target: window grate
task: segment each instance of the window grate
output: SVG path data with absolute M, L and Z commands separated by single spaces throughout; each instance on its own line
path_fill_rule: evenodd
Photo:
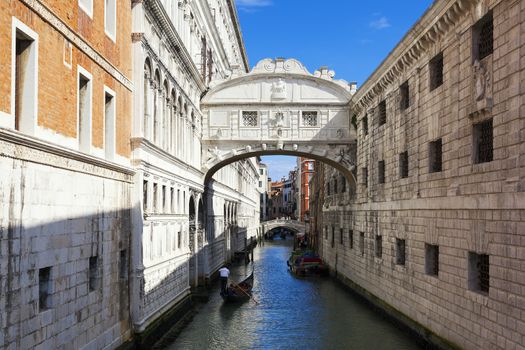
M 408 151 L 405 151 L 399 154 L 399 165 L 400 177 L 403 178 L 407 178 L 408 176 L 409 169 L 408 164 Z
M 378 183 L 380 184 L 384 184 L 385 182 L 385 162 L 386 161 L 382 160 L 378 162 Z
M 380 235 L 376 235 L 375 240 L 375 254 L 377 258 L 382 258 L 382 236 Z
M 378 106 L 378 116 L 379 126 L 386 124 L 387 113 L 386 112 L 386 101 L 384 100 L 380 102 Z
M 432 173 L 437 172 L 441 172 L 442 170 L 442 141 L 443 140 L 439 139 L 438 140 L 430 142 L 429 145 L 429 171 Z
M 362 173 L 363 183 L 364 187 L 368 187 L 368 169 L 367 167 L 363 167 L 362 169 Z
M 480 163 L 489 162 L 493 160 L 493 123 L 492 119 L 474 125 L 474 134 L 476 138 L 477 152 L 476 163 Z
M 440 86 L 443 84 L 443 53 L 440 53 L 431 60 L 429 64 L 430 74 L 430 91 L 431 91 Z
M 364 246 L 365 242 L 363 241 L 365 241 L 364 236 L 364 232 L 360 232 L 359 242 L 360 254 L 363 255 L 364 255 Z
M 400 86 L 400 106 L 401 110 L 406 110 L 410 105 L 409 86 L 408 81 L 407 81 Z
M 484 254 L 480 254 L 478 260 L 478 273 L 479 287 L 480 291 L 485 292 L 489 292 L 489 283 L 490 279 L 489 270 L 489 255 Z
M 302 114 L 303 126 L 317 126 L 317 112 L 315 111 L 303 111 Z
M 353 236 L 353 230 L 349 230 L 349 245 L 350 249 L 353 249 L 353 242 L 354 244 L 353 239 L 354 241 Z
M 242 114 L 242 125 L 245 127 L 256 127 L 258 124 L 258 112 L 256 111 L 243 111 Z
M 406 255 L 406 242 L 404 239 L 400 239 L 396 238 L 396 264 L 399 265 L 405 265 Z
M 362 125 L 363 131 L 365 136 L 368 135 L 368 117 L 369 116 L 365 115 L 362 120 Z
M 493 17 L 491 12 L 490 12 L 477 22 L 474 28 L 475 35 L 477 40 L 478 57 L 479 61 L 493 53 Z
M 439 272 L 439 246 L 435 245 L 427 244 L 425 242 L 425 270 L 426 274 L 434 276 L 437 276 Z

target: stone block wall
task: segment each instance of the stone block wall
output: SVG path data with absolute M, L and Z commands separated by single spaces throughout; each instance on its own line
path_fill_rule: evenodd
M 0 347 L 8 349 L 79 349 L 114 348 L 130 337 L 128 272 L 129 260 L 131 173 L 89 163 L 87 158 L 63 149 L 58 156 L 38 148 L 44 144 L 32 143 L 33 148 L 0 141 L 0 147 L 3 151 L 0 161 L 0 225 Z
M 525 218 L 523 145 L 525 140 L 525 126 L 521 102 L 523 94 L 520 87 L 525 66 L 520 58 L 525 47 L 520 38 L 524 28 L 522 17 L 525 7 L 522 1 L 436 1 L 353 98 L 358 119 L 357 186 L 355 197 L 334 190 L 334 171 L 327 168 L 325 186 L 332 185 L 332 193 L 324 197 L 322 234 L 320 251 L 334 270 L 441 337 L 462 349 L 522 349 L 525 342 L 524 276 L 525 246 L 523 223 Z M 493 14 L 493 53 L 477 61 L 473 56 L 474 29 L 480 19 Z M 492 159 L 481 163 L 477 157 L 477 124 L 492 120 Z M 443 52 L 443 85 L 430 89 L 430 60 Z M 431 141 L 442 140 L 442 171 L 431 172 Z M 488 292 L 479 288 L 481 259 L 487 256 Z M 409 107 L 402 108 L 400 86 L 407 81 L 409 88 Z M 400 153 L 408 151 L 408 177 L 401 177 Z M 379 123 L 378 105 L 386 100 L 386 124 Z M 379 182 L 379 161 L 385 161 L 384 183 Z M 438 260 L 434 265 L 430 246 L 438 246 Z M 400 240 L 404 241 L 405 263 L 400 263 Z M 368 120 L 368 135 L 363 126 L 365 116 Z M 365 184 L 365 168 L 369 170 Z

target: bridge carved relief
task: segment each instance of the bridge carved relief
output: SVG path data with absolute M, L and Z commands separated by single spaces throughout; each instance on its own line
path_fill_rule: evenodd
M 324 66 L 311 75 L 300 62 L 294 59 L 263 59 L 248 73 L 233 72 L 227 80 L 215 82 L 213 88 L 202 98 L 201 107 L 203 114 L 203 166 L 208 178 L 222 166 L 241 159 L 255 156 L 279 154 L 301 156 L 321 160 L 337 168 L 351 178 L 355 165 L 356 132 L 351 123 L 349 101 L 355 90 L 355 84 L 350 84 L 343 80 L 334 80 L 335 73 Z

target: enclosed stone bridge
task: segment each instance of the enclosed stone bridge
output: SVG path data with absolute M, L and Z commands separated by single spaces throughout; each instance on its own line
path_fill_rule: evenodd
M 306 227 L 304 222 L 296 221 L 298 220 L 284 219 L 276 219 L 272 220 L 261 222 L 261 231 L 264 236 L 270 231 L 276 228 L 282 227 L 290 230 L 294 232 L 299 235 L 304 235 Z
M 249 74 L 235 71 L 228 79 L 216 82 L 203 98 L 201 102 L 201 109 L 203 113 L 203 165 L 207 181 L 220 168 L 230 163 L 246 158 L 265 155 L 285 155 L 300 156 L 323 161 L 343 172 L 348 179 L 355 183 L 353 172 L 355 165 L 356 132 L 351 120 L 349 101 L 356 88 L 355 84 L 350 84 L 343 80 L 334 80 L 335 73 L 324 66 L 312 74 L 296 59 L 262 59 Z

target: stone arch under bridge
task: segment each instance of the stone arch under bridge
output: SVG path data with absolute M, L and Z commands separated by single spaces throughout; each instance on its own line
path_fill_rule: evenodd
M 273 229 L 281 227 L 289 229 L 295 232 L 296 234 L 301 235 L 305 234 L 306 227 L 304 222 L 302 222 L 295 220 L 279 219 L 269 220 L 270 221 L 261 222 L 261 232 L 264 236 Z
M 235 70 L 227 80 L 216 82 L 203 98 L 201 102 L 201 109 L 203 113 L 203 168 L 206 174 L 206 182 L 220 168 L 230 163 L 249 157 L 268 155 L 288 155 L 305 157 L 322 161 L 341 171 L 351 182 L 355 183 L 353 172 L 355 168 L 356 142 L 356 129 L 352 126 L 349 102 L 352 95 L 355 91 L 355 84 L 333 79 L 335 73 L 324 66 L 312 74 L 296 59 L 263 59 L 248 74 Z

